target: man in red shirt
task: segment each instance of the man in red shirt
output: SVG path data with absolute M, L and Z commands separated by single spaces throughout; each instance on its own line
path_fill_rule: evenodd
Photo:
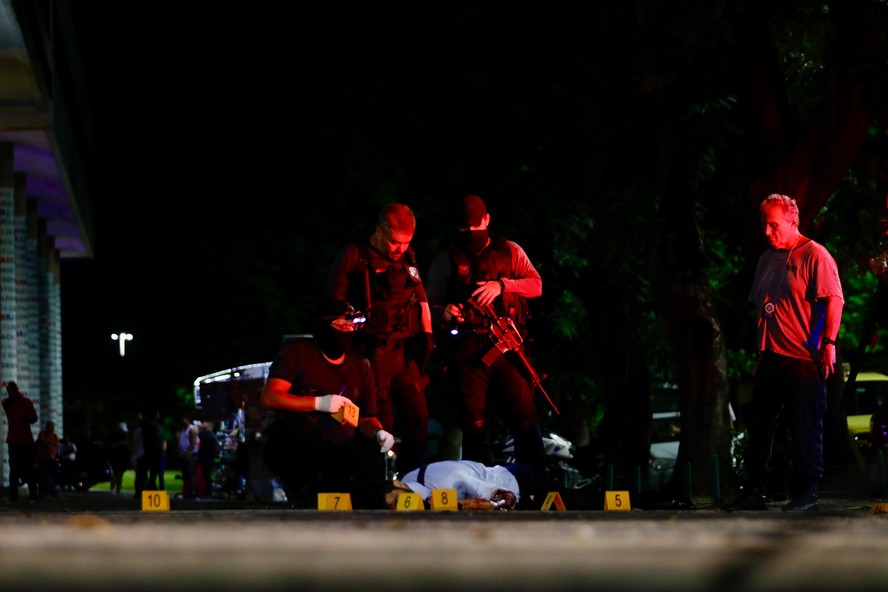
M 18 502 L 19 484 L 20 480 L 27 483 L 31 500 L 38 500 L 38 490 L 36 482 L 36 474 L 34 469 L 36 460 L 36 447 L 31 425 L 37 422 L 37 414 L 32 400 L 19 390 L 15 381 L 3 382 L 9 396 L 1 402 L 7 418 L 8 428 L 6 441 L 8 447 L 10 471 L 9 476 L 10 485 L 9 490 L 10 502 Z

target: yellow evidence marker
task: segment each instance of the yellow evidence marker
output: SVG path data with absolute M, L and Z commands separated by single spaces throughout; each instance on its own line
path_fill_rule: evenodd
M 349 493 L 345 492 L 346 493 L 318 493 L 318 510 L 352 510 L 351 498 Z
M 421 495 L 415 492 L 404 492 L 399 493 L 395 509 L 399 511 L 418 511 L 425 510 L 424 502 Z
M 169 494 L 166 490 L 148 491 L 142 491 L 141 499 L 142 511 L 170 511 L 170 503 Z
M 630 496 L 628 491 L 605 491 L 604 510 L 607 511 L 627 511 L 631 510 Z
M 559 492 L 553 491 L 549 492 L 544 501 L 541 508 L 542 511 L 548 511 L 553 504 L 558 511 L 565 511 L 566 508 L 561 497 Z
M 431 499 L 431 510 L 459 511 L 458 504 L 457 493 L 455 489 L 433 489 Z

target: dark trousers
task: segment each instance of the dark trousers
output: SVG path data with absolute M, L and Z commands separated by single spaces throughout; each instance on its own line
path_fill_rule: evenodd
M 203 479 L 205 493 L 207 497 L 212 497 L 213 487 L 213 482 L 215 467 L 215 454 L 211 455 L 199 455 L 199 462 L 201 469 L 201 475 Z
M 493 408 L 488 400 L 488 393 L 496 392 L 499 396 L 497 407 L 503 411 L 506 424 L 514 440 L 515 459 L 518 464 L 536 467 L 543 467 L 545 459 L 544 445 L 535 406 L 533 388 L 521 362 L 513 351 L 499 356 L 488 366 L 480 358 L 492 345 L 487 339 L 473 343 L 466 341 L 461 352 L 457 352 L 457 363 L 449 365 L 448 372 L 453 374 L 454 386 L 461 404 L 461 416 L 463 436 L 463 460 L 473 460 L 487 464 L 492 463 L 488 429 L 488 411 Z
M 765 491 L 770 470 L 777 424 L 784 413 L 788 414 L 793 455 L 793 494 L 816 493 L 824 472 L 823 447 L 823 420 L 826 410 L 826 385 L 815 362 L 786 357 L 765 351 L 757 369 L 753 388 L 751 416 L 748 422 L 748 444 L 746 462 L 749 487 Z
M 35 469 L 36 455 L 36 447 L 32 444 L 16 444 L 8 443 L 9 461 L 9 480 L 10 486 L 9 499 L 14 502 L 18 500 L 19 486 L 20 481 L 28 485 L 30 499 L 38 499 L 38 493 L 37 474 Z
M 425 387 L 427 381 L 415 360 L 406 358 L 403 343 L 399 343 L 389 346 L 373 348 L 372 361 L 377 381 L 377 416 L 384 428 L 401 440 L 396 446 L 398 472 L 404 474 L 420 465 L 427 454 L 429 422 L 429 413 L 425 398 Z
M 36 474 L 36 479 L 40 492 L 40 498 L 49 495 L 53 497 L 58 497 L 57 483 L 59 476 L 59 462 L 55 459 L 41 459 L 35 468 Z
M 141 491 L 152 491 L 165 488 L 162 482 L 158 487 L 158 481 L 160 477 L 160 473 L 161 457 L 151 457 L 147 455 L 143 455 L 137 459 L 135 471 L 135 493 L 136 497 L 141 496 Z
M 327 415 L 315 413 L 293 413 L 276 418 L 265 431 L 262 453 L 263 460 L 281 483 L 291 502 L 302 493 L 309 496 L 318 492 L 350 492 L 355 483 L 383 479 L 385 475 L 386 465 L 377 443 L 366 440 Z

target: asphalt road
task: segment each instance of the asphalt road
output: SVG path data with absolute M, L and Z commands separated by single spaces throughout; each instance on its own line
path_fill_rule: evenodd
M 118 498 L 102 491 L 37 502 L 0 503 L 0 590 L 210 590 L 387 590 L 459 591 L 628 590 L 730 591 L 735 590 L 884 590 L 888 585 L 888 514 L 873 513 L 873 500 L 824 500 L 817 514 L 786 514 L 775 504 L 767 512 L 730 514 L 713 507 L 685 510 L 468 512 L 416 511 L 345 511 L 291 510 L 280 504 L 247 504 L 240 502 L 171 500 L 169 511 L 146 511 L 130 496 Z

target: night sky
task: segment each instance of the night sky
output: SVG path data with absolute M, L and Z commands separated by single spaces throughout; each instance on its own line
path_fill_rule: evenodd
M 585 7 L 568 5 L 564 10 L 509 12 L 452 3 L 403 9 L 387 6 L 291 8 L 276 4 L 274 10 L 241 7 L 220 13 L 190 5 L 165 12 L 119 2 L 112 6 L 77 5 L 86 83 L 91 93 L 96 151 L 89 170 L 96 228 L 95 258 L 62 263 L 65 397 L 95 389 L 120 390 L 143 399 L 222 368 L 231 360 L 215 353 L 224 340 L 250 340 L 250 318 L 266 315 L 261 299 L 249 300 L 249 292 L 264 293 L 248 279 L 254 266 L 274 260 L 298 237 L 307 252 L 281 274 L 283 298 L 303 307 L 340 243 L 370 235 L 379 205 L 391 201 L 428 204 L 418 215 L 420 229 L 414 244 L 425 262 L 441 233 L 439 202 L 470 191 L 487 196 L 495 213 L 500 171 L 552 139 L 539 136 L 546 113 L 561 112 L 573 81 L 562 70 L 574 67 L 578 42 L 601 43 L 589 30 L 608 27 Z M 279 335 L 300 329 L 283 323 L 278 334 L 259 333 L 239 364 L 267 361 L 273 355 Z M 110 334 L 122 331 L 135 334 L 123 360 Z M 507 229 L 512 211 L 502 207 L 493 222 Z M 570 128 L 559 141 L 572 141 Z

